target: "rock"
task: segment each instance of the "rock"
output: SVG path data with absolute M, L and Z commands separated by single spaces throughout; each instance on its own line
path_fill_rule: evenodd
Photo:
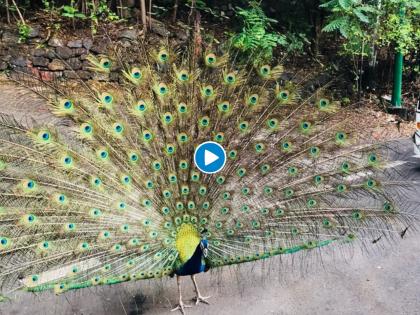
M 56 50 L 57 55 L 61 58 L 63 59 L 67 59 L 73 56 L 73 50 L 67 47 L 57 47 Z
M 40 31 L 39 26 L 33 26 L 35 27 L 30 27 L 30 32 L 29 30 L 28 38 L 34 38 L 39 37 L 40 33 Z
M 119 34 L 118 38 L 121 39 L 126 39 L 131 40 L 133 41 L 137 39 L 137 31 L 133 29 L 126 29 L 128 30 L 124 30 Z
M 1 59 L 6 62 L 8 63 L 12 60 L 12 56 L 10 55 L 5 55 L 4 57 L 3 55 Z
M 153 19 L 152 24 L 151 31 L 161 36 L 166 37 L 170 35 L 170 33 L 164 24 L 158 21 Z
M 86 54 L 87 54 L 87 49 L 83 48 L 74 48 L 76 49 L 72 49 L 73 56 L 80 56 Z
M 84 80 L 88 80 L 92 78 L 93 77 L 92 73 L 88 71 L 80 70 L 81 71 L 77 71 L 78 76 L 82 79 Z
M 29 63 L 28 59 L 22 56 L 18 56 L 17 58 L 11 60 L 11 64 L 16 66 L 19 67 L 27 67 L 28 63 Z
M 62 61 L 58 59 L 54 59 L 51 63 L 48 64 L 48 69 L 52 71 L 62 71 L 66 69 L 65 65 Z
M 47 67 L 49 63 L 49 59 L 44 57 L 33 57 L 32 62 L 33 65 L 39 67 Z
M 125 48 L 128 48 L 132 46 L 130 41 L 126 40 L 124 40 L 121 42 L 121 46 Z
M 98 42 L 93 45 L 90 50 L 95 53 L 100 54 L 106 54 L 107 50 L 107 43 L 105 42 Z
M 93 75 L 93 79 L 99 81 L 109 81 L 110 77 L 109 73 L 107 73 L 95 72 Z
M 48 48 L 46 56 L 47 57 L 50 59 L 53 59 L 57 57 L 56 53 L 52 50 L 49 50 Z
M 63 73 L 64 72 L 58 72 L 44 71 L 40 71 L 39 74 L 40 78 L 44 81 L 51 81 L 55 79 L 56 78 L 62 77 Z
M 55 37 L 51 38 L 48 42 L 48 45 L 54 47 L 63 47 L 64 45 L 64 41 L 61 39 Z
M 5 31 L 2 36 L 2 42 L 7 43 L 12 43 L 14 44 L 18 42 L 19 38 L 20 37 L 16 34 L 8 31 Z
M 89 67 L 91 67 L 91 65 L 89 61 L 88 60 L 84 60 L 82 64 L 82 70 L 89 70 Z
M 110 81 L 117 82 L 119 78 L 119 73 L 117 72 L 111 72 L 109 75 L 109 77 Z
M 35 57 L 43 57 L 47 56 L 47 50 L 44 48 L 37 48 L 32 51 L 32 55 Z
M 83 46 L 82 40 L 78 39 L 76 40 L 70 41 L 67 43 L 67 47 L 72 48 L 82 48 Z
M 8 67 L 8 66 L 7 62 L 3 61 L 0 61 L 0 71 L 3 71 L 7 69 Z
M 82 67 L 82 62 L 78 59 L 80 58 L 71 58 L 67 60 L 66 70 L 80 70 Z
M 87 49 L 88 50 L 90 50 L 93 45 L 93 40 L 89 38 L 84 38 L 82 41 L 82 43 L 83 47 Z
M 186 31 L 179 29 L 181 30 L 179 30 L 175 33 L 176 37 L 182 41 L 186 41 L 188 39 L 188 35 Z
M 75 71 L 69 70 L 65 70 L 63 74 L 64 76 L 65 77 L 69 79 L 79 79 L 80 77 L 80 75 Z

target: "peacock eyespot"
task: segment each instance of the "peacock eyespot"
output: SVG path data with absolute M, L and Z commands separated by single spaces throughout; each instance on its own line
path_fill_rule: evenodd
M 67 109 L 71 109 L 73 107 L 73 103 L 69 100 L 68 100 L 64 102 L 64 108 Z
M 310 123 L 308 122 L 303 122 L 301 125 L 302 129 L 307 130 L 309 129 L 310 125 Z
M 320 108 L 324 108 L 328 106 L 329 105 L 329 101 L 326 99 L 321 99 L 319 102 L 319 106 Z
M 342 184 L 339 184 L 337 187 L 337 192 L 345 192 L 347 189 L 346 185 Z
M 8 241 L 6 238 L 1 238 L 0 242 L 2 246 L 3 244 L 3 246 L 7 245 Z
M 160 54 L 160 60 L 163 61 L 167 61 L 168 59 L 168 54 L 165 52 L 161 53 Z
M 180 78 L 182 81 L 186 81 L 190 78 L 189 77 L 186 73 L 182 73 L 180 76 Z
M 226 79 L 227 83 L 231 83 L 230 84 L 235 82 L 235 76 L 232 74 L 230 74 L 226 76 Z
M 253 105 L 255 105 L 257 103 L 258 99 L 258 97 L 256 96 L 252 96 L 249 98 L 249 102 Z
M 108 152 L 104 151 L 101 151 L 100 153 L 100 157 L 103 159 L 107 158 L 108 156 Z
M 206 96 L 211 96 L 213 93 L 213 89 L 209 87 L 205 88 L 204 92 Z
M 262 66 L 260 69 L 260 73 L 264 76 L 268 75 L 270 72 L 270 67 L 266 65 L 267 66 Z
M 237 151 L 235 150 L 230 150 L 228 154 L 229 158 L 233 159 L 236 158 L 237 154 Z
M 289 167 L 288 170 L 288 174 L 291 175 L 296 175 L 298 171 L 298 170 L 297 168 L 292 166 L 293 167 Z
M 216 61 L 216 56 L 214 54 L 210 54 L 206 56 L 206 62 L 209 64 L 214 64 Z
M 40 278 L 36 275 L 33 275 L 31 279 L 33 282 L 37 282 L 39 279 Z
M 111 65 L 111 62 L 108 60 L 103 60 L 102 62 L 102 66 L 107 69 L 109 69 Z
M 144 104 L 138 104 L 138 110 L 143 111 L 146 109 L 146 105 Z
M 309 199 L 307 202 L 307 206 L 309 207 L 313 207 L 317 205 L 317 201 L 314 199 Z
M 31 180 L 30 179 L 27 183 L 27 188 L 31 189 L 35 187 L 35 182 Z
M 130 160 L 134 162 L 138 160 L 138 155 L 134 153 L 130 155 Z
M 121 133 L 123 131 L 123 127 L 120 125 L 118 124 L 115 126 L 115 130 L 117 133 Z
M 87 133 L 91 133 L 92 129 L 93 128 L 89 125 L 85 125 L 84 127 L 84 131 Z
M 215 140 L 218 142 L 222 142 L 224 140 L 224 136 L 223 133 L 218 133 L 217 135 L 216 133 Z
M 323 181 L 323 177 L 319 175 L 316 175 L 314 178 L 314 180 L 315 184 L 319 184 Z
M 319 153 L 320 149 L 317 147 L 311 147 L 310 151 L 312 155 L 317 155 Z
M 64 159 L 64 163 L 67 164 L 71 164 L 72 160 L 72 158 L 70 157 L 65 157 Z
M 245 130 L 248 128 L 248 123 L 246 122 L 241 122 L 239 125 L 240 130 L 244 131 Z
M 265 146 L 264 145 L 264 144 L 259 143 L 255 145 L 255 149 L 257 153 L 262 153 L 260 152 L 264 151 Z
M 243 168 L 241 168 L 237 170 L 237 174 L 240 178 L 241 177 L 245 176 L 246 172 L 247 171 Z
M 42 135 L 41 134 L 43 140 L 49 140 L 50 138 L 50 134 L 47 132 L 43 132 Z
M 168 89 L 164 86 L 161 86 L 159 89 L 160 93 L 162 94 L 166 94 L 167 90 Z
M 66 197 L 63 195 L 59 195 L 58 197 L 58 201 L 62 203 L 66 200 Z
M 362 218 L 362 215 L 360 211 L 359 210 L 355 210 L 354 212 L 353 210 L 352 216 L 354 219 L 359 220 Z
M 35 220 L 35 216 L 31 214 L 27 216 L 27 221 L 30 222 L 34 222 Z
M 133 68 L 132 73 L 132 77 L 135 79 L 140 79 L 142 76 L 141 72 L 138 70 L 134 70 Z
M 289 93 L 286 91 L 281 91 L 279 94 L 280 99 L 283 100 L 288 100 L 289 96 Z
M 118 206 L 119 206 L 120 209 L 125 209 L 126 208 L 126 204 L 124 202 L 120 202 Z
M 112 96 L 108 95 L 107 94 L 104 98 L 105 103 L 111 103 L 112 101 Z
M 389 202 L 385 202 L 383 206 L 383 210 L 386 212 L 391 212 L 395 209 L 394 208 Z
M 289 188 L 288 188 L 284 190 L 284 193 L 285 197 L 289 198 L 293 196 L 294 192 L 293 189 Z

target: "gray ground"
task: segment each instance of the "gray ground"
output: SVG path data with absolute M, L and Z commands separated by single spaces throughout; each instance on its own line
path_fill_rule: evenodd
M 212 295 L 211 305 L 199 305 L 187 310 L 187 314 L 420 314 L 420 232 L 407 234 L 402 241 L 379 252 L 363 253 L 356 251 L 351 255 L 332 257 L 327 251 L 320 259 L 308 258 L 304 253 L 287 256 L 269 261 L 226 268 L 221 271 L 199 275 L 198 280 L 203 295 Z M 0 314 L 169 314 L 169 308 L 173 307 L 177 298 L 175 279 L 166 279 L 123 284 L 100 288 L 84 289 L 58 296 L 48 293 L 37 294 L 17 293 L 12 301 L 0 304 Z M 0 112 L 9 112 L 21 117 L 36 110 L 35 115 L 46 117 L 43 109 L 31 95 L 26 93 L 19 93 L 19 101 L 11 102 L 17 91 L 0 84 Z M 395 159 L 406 163 L 396 168 L 404 173 L 403 178 L 420 181 L 420 159 L 411 158 L 412 143 L 407 139 L 398 143 Z M 194 296 L 192 284 L 188 278 L 183 278 L 185 302 L 189 302 Z M 420 201 L 420 191 L 411 191 L 408 199 L 412 201 Z M 299 262 L 310 259 L 309 266 L 305 267 Z

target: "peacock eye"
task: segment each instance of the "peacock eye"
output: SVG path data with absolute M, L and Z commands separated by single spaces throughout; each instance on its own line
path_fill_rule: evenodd
M 214 64 L 216 61 L 217 60 L 215 55 L 214 54 L 210 54 L 206 56 L 206 63 L 210 65 Z
M 163 61 L 167 61 L 168 57 L 168 54 L 166 52 L 162 52 L 160 55 L 160 59 Z
M 74 106 L 73 105 L 72 101 L 68 100 L 67 99 L 64 103 L 64 108 L 66 109 L 70 109 Z
M 111 63 L 109 59 L 103 58 L 100 62 L 102 66 L 106 69 L 109 69 L 111 67 Z
M 267 76 L 270 72 L 271 69 L 270 68 L 268 65 L 264 65 L 266 66 L 262 66 L 260 69 L 260 73 L 264 76 Z

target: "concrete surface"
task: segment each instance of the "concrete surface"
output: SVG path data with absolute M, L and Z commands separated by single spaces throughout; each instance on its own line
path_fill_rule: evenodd
M 202 274 L 197 277 L 203 295 L 212 295 L 209 306 L 203 304 L 187 309 L 187 314 L 309 314 L 376 314 L 380 315 L 393 314 L 420 314 L 420 232 L 415 233 L 410 229 L 404 239 L 391 246 L 387 246 L 382 250 L 366 253 L 356 249 L 353 254 L 341 255 L 341 251 L 332 252 L 323 250 L 321 255 L 309 255 L 302 253 L 276 258 L 262 262 L 226 268 Z M 175 279 L 164 280 L 149 280 L 103 287 L 83 289 L 58 296 L 48 292 L 37 294 L 17 293 L 10 302 L 0 303 L 0 314 L 28 314 L 32 315 L 67 314 L 131 314 L 170 314 L 169 310 L 176 303 L 177 297 Z M 44 109 L 35 105 L 40 103 L 31 95 L 26 93 L 19 94 L 19 102 L 13 103 L 3 96 L 17 95 L 11 87 L 5 92 L 0 84 L 0 112 L 9 112 L 21 117 L 26 116 L 35 106 L 38 117 L 45 114 Z M 420 181 L 420 160 L 411 158 L 412 146 L 409 139 L 397 143 L 395 159 L 406 162 L 398 167 L 402 178 Z M 183 278 L 184 302 L 190 302 L 194 295 L 190 278 Z M 420 190 L 409 191 L 409 199 L 414 202 L 420 202 Z

